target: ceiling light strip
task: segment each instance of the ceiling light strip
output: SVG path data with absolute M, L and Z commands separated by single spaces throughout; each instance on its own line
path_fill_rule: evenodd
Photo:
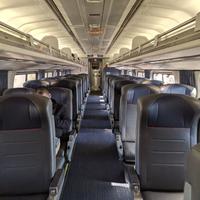
M 114 37 L 112 41 L 106 51 L 106 55 L 107 54 L 120 35 L 126 26 L 135 14 L 139 7 L 140 7 L 144 0 L 136 0 L 136 1 L 127 15 L 123 22 L 118 31 Z
M 81 50 L 86 54 L 85 50 L 84 49 L 80 43 L 71 29 L 64 18 L 62 14 L 56 5 L 53 0 L 45 0 L 45 1 L 54 13 L 58 18 L 59 20 L 68 32 L 73 39 L 78 45 Z

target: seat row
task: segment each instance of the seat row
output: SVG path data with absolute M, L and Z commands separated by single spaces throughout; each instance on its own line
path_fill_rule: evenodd
M 107 101 L 113 124 L 113 130 L 116 135 L 119 154 L 125 164 L 127 173 L 134 190 L 135 199 L 156 200 L 164 199 L 183 200 L 184 196 L 184 183 L 185 185 L 185 199 L 200 199 L 200 195 L 198 189 L 200 181 L 200 175 L 197 169 L 200 165 L 200 158 L 199 145 L 195 146 L 199 141 L 199 133 L 200 103 L 196 98 L 196 89 L 190 86 L 179 84 L 164 85 L 157 82 L 144 80 L 133 77 L 126 76 L 106 75 L 104 85 L 107 89 L 104 88 L 104 96 Z M 186 164 L 186 158 L 188 158 L 188 164 Z M 189 163 L 196 163 L 196 166 Z
M 76 132 L 78 116 L 80 116 L 89 91 L 88 76 L 84 74 L 80 75 L 72 75 L 65 77 L 27 82 L 24 84 L 25 88 L 15 88 L 4 90 L 4 95 L 0 97 L 0 166 L 3 170 L 0 174 L 0 199 L 32 199 L 36 200 L 53 199 L 59 199 L 62 191 L 62 187 L 65 179 L 69 157 L 66 157 L 69 145 L 64 148 L 63 145 L 66 141 L 69 144 L 71 138 L 65 137 L 59 147 L 57 144 L 58 135 L 55 124 L 55 119 L 53 115 L 52 99 L 39 95 L 34 91 L 40 88 L 46 87 L 51 94 L 52 98 L 58 104 L 64 106 L 67 117 L 72 119 L 68 132 L 63 132 L 66 136 L 70 134 L 75 135 Z

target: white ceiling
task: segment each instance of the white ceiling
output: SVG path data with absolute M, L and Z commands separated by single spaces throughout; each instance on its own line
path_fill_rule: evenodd
M 132 39 L 137 36 L 144 36 L 150 39 L 154 38 L 156 35 L 168 30 L 173 27 L 195 16 L 200 10 L 200 0 L 144 0 L 142 4 L 138 10 L 133 18 L 132 18 L 108 53 L 108 56 L 112 57 L 115 53 L 119 53 L 120 48 L 127 48 L 131 49 L 132 43 Z
M 76 37 L 82 46 L 86 53 L 83 52 L 76 43 L 44 0 L 0 0 L 0 20 L 7 24 L 16 28 L 24 32 L 32 35 L 36 38 L 40 40 L 45 36 L 52 35 L 58 38 L 60 49 L 66 47 L 70 48 L 72 52 L 77 54 L 81 57 L 87 54 L 105 54 L 109 45 L 117 32 L 126 16 L 134 4 L 136 0 L 99 0 L 95 1 L 83 0 L 54 0 L 54 2 L 60 11 Z M 144 0 L 142 4 L 109 51 L 106 56 L 112 57 L 115 53 L 119 53 L 121 48 L 127 48 L 131 49 L 132 43 L 132 39 L 137 36 L 144 36 L 150 39 L 163 32 L 196 15 L 200 10 L 200 0 Z M 91 35 L 91 27 L 97 27 L 96 30 L 99 30 L 100 35 Z
M 83 53 L 78 46 L 59 21 L 58 19 L 45 2 L 44 0 L 0 0 L 0 21 L 1 21 L 26 33 L 27 33 L 40 40 L 45 36 L 52 35 L 58 38 L 59 44 L 59 48 L 68 47 L 71 49 L 73 53 L 76 53 L 81 56 Z

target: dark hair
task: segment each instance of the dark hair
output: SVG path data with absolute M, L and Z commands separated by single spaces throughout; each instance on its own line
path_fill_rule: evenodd
M 43 95 L 41 94 L 46 93 L 50 94 L 50 93 L 46 87 L 40 87 L 36 89 L 36 93 L 39 94 Z

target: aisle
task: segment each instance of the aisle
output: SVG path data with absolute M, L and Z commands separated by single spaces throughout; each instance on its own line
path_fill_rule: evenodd
M 116 148 L 114 135 L 112 134 L 107 112 L 102 96 L 89 96 L 84 117 L 82 121 L 80 133 L 78 135 L 76 146 L 72 161 L 67 179 L 64 188 L 64 194 L 62 200 L 119 200 L 124 199 L 128 200 L 131 199 L 130 191 L 125 183 L 124 172 L 122 163 L 118 159 L 117 150 Z

